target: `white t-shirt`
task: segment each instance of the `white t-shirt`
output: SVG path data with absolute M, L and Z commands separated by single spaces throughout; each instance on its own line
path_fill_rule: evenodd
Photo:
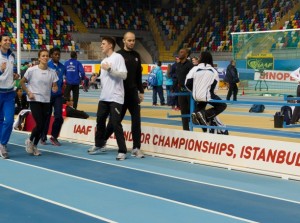
M 100 96 L 100 101 L 113 102 L 119 103 L 120 104 L 124 104 L 124 88 L 123 81 L 120 77 L 116 77 L 112 76 L 109 72 L 103 69 L 101 69 L 101 73 L 100 77 L 101 83 L 102 88 Z M 107 63 L 111 65 L 111 69 L 115 71 L 122 72 L 127 72 L 127 71 L 124 59 L 120 54 L 113 52 L 110 56 L 104 59 L 101 63 L 102 64 Z
M 34 94 L 35 99 L 32 100 L 27 97 L 28 102 L 29 101 L 35 101 L 39 102 L 48 103 L 50 102 L 51 91 L 53 83 L 58 81 L 58 78 L 56 73 L 54 69 L 49 68 L 45 70 L 40 69 L 37 65 L 27 69 L 26 73 L 24 75 L 27 81 L 27 86 L 28 90 Z

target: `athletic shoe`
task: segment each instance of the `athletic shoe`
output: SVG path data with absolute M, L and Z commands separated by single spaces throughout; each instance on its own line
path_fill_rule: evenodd
M 118 156 L 117 154 L 116 160 L 121 161 L 126 159 L 126 154 L 122 153 L 118 153 Z
M 191 115 L 192 123 L 195 125 L 200 125 L 200 123 L 197 117 L 196 113 L 192 113 Z
M 57 139 L 52 136 L 51 135 L 50 142 L 53 144 L 51 145 L 57 146 L 61 146 L 61 144 Z
M 197 118 L 202 125 L 204 125 L 208 126 L 207 119 L 206 121 L 205 111 L 201 110 L 200 111 L 196 113 L 197 117 Z
M 46 140 L 42 140 L 41 138 L 40 143 L 42 145 L 46 145 L 47 144 Z
M 34 156 L 38 156 L 42 155 L 40 151 L 38 149 L 36 145 L 33 145 L 33 154 Z
M 6 146 L 0 144 L 0 156 L 4 159 L 8 159 L 9 158 L 6 148 Z
M 34 150 L 33 149 L 33 143 L 29 140 L 31 139 L 27 139 L 26 141 L 25 139 L 25 145 L 26 145 L 25 149 L 27 153 L 32 154 L 33 154 Z
M 8 152 L 9 151 L 7 145 L 2 145 L 4 149 Z
M 91 147 L 90 150 L 89 148 L 87 152 L 91 155 L 98 154 L 98 153 L 102 153 L 106 152 L 106 150 L 103 145 L 103 147 L 92 146 L 94 147 Z
M 131 152 L 131 156 L 133 156 L 137 158 L 144 158 L 145 157 L 141 150 L 137 148 L 133 149 Z

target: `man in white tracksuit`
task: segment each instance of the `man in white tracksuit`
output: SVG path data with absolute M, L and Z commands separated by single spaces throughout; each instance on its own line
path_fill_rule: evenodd
M 218 88 L 219 79 L 219 75 L 217 71 L 213 67 L 213 60 L 212 55 L 208 52 L 202 52 L 200 57 L 200 61 L 199 65 L 192 68 L 186 77 L 185 84 L 188 90 L 192 92 L 192 96 L 197 103 L 195 111 L 192 115 L 192 119 L 195 124 L 209 125 L 210 120 L 211 120 L 225 110 L 227 106 L 225 103 L 220 103 L 210 102 L 210 100 L 221 100 L 221 98 L 215 94 Z M 205 111 L 206 104 L 210 104 L 212 107 L 206 110 Z

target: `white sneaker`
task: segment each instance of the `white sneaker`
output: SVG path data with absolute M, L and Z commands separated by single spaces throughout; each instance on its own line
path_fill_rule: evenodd
M 92 155 L 100 153 L 102 153 L 106 152 L 106 149 L 103 147 L 98 147 L 94 146 L 90 148 L 90 150 L 89 148 L 87 152 Z
M 140 149 L 134 148 L 131 152 L 131 156 L 133 156 L 137 158 L 144 158 L 145 157 L 141 150 Z
M 2 157 L 4 159 L 8 159 L 9 157 L 7 152 L 6 147 L 5 145 L 1 145 L 0 143 L 0 157 Z
M 33 144 L 33 143 L 29 138 L 25 140 L 25 145 L 26 145 L 25 149 L 27 153 L 32 154 L 34 153 Z
M 116 160 L 117 160 L 121 161 L 126 159 L 126 154 L 122 153 L 118 153 L 118 156 L 117 154 Z
M 42 155 L 40 151 L 38 149 L 36 145 L 33 145 L 33 155 L 36 156 L 41 156 Z

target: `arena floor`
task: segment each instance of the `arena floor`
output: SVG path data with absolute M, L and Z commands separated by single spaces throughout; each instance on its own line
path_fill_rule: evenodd
M 74 143 L 60 139 L 62 146 L 58 147 L 47 144 L 38 146 L 43 154 L 39 157 L 30 156 L 25 151 L 24 142 L 29 133 L 14 131 L 8 146 L 10 159 L 0 161 L 0 188 L 1 222 L 29 223 L 97 223 L 103 222 L 146 223 L 180 223 L 184 222 L 227 223 L 255 222 L 268 223 L 298 223 L 300 218 L 300 204 L 299 181 L 289 180 L 214 167 L 154 157 L 146 153 L 145 159 L 138 159 L 130 156 L 124 161 L 116 161 L 116 148 L 109 147 L 106 154 L 90 155 L 86 152 L 90 145 L 78 143 Z M 267 130 L 285 132 L 292 129 L 273 129 L 272 115 L 278 109 L 267 106 L 265 113 L 252 115 L 248 113 L 248 106 L 230 105 L 221 118 L 228 125 L 240 125 L 259 128 L 263 128 Z M 165 128 L 181 129 L 181 121 L 177 119 L 167 119 L 167 113 L 179 114 L 167 107 L 151 107 L 151 93 L 147 92 L 145 101 L 142 106 L 143 125 L 153 125 Z M 92 90 L 86 93 L 81 91 L 79 108 L 89 112 L 93 119 L 95 115 L 99 92 Z M 279 137 L 259 135 L 263 137 L 276 139 Z M 284 137 L 283 139 L 293 141 L 297 139 Z M 251 133 L 250 137 L 259 137 Z M 231 131 L 230 134 L 240 134 Z

